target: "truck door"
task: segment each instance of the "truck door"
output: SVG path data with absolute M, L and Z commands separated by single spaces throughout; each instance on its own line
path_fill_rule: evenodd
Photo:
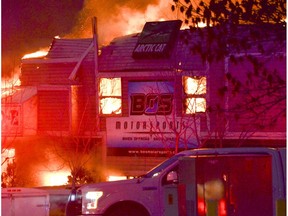
M 267 155 L 238 155 L 218 156 L 205 156 L 189 157 L 188 161 L 180 163 L 179 174 L 180 185 L 187 187 L 185 196 L 187 197 L 185 204 L 182 203 L 182 210 L 186 211 L 187 215 L 193 215 L 204 216 L 208 215 L 227 216 L 245 216 L 249 215 L 258 216 L 273 216 L 272 181 L 271 156 Z M 190 192 L 195 193 L 192 196 L 188 194 Z M 194 175 L 194 178 L 188 175 Z M 194 205 L 192 207 L 186 205 Z

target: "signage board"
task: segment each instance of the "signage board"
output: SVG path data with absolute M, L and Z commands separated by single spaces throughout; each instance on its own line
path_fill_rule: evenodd
M 145 153 L 145 149 L 159 149 L 168 150 L 175 149 L 176 137 L 176 133 L 180 133 L 179 148 L 196 148 L 196 142 L 193 130 L 194 128 L 189 126 L 191 123 L 191 119 L 182 117 L 176 117 L 174 113 L 173 99 L 174 95 L 174 87 L 173 82 L 165 81 L 154 81 L 148 82 L 128 82 L 129 108 L 130 117 L 111 117 L 106 119 L 107 135 L 107 148 L 127 148 L 139 153 L 139 149 Z
M 153 22 L 147 22 L 144 26 L 133 52 L 133 58 L 168 58 L 175 43 L 177 38 L 177 35 L 181 27 L 182 21 L 178 20 L 171 20 L 173 21 Z

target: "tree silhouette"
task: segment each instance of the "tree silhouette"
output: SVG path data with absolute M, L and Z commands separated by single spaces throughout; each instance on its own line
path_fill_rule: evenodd
M 173 0 L 172 10 L 183 15 L 184 23 L 189 27 L 191 32 L 198 33 L 201 39 L 193 41 L 187 37 L 182 38 L 187 45 L 189 44 L 191 52 L 199 54 L 204 62 L 211 64 L 215 64 L 220 62 L 224 62 L 224 76 L 225 82 L 218 88 L 217 92 L 220 102 L 207 107 L 207 113 L 214 113 L 218 118 L 218 122 L 222 123 L 221 127 L 215 126 L 215 131 L 223 138 L 227 129 L 226 125 L 229 120 L 233 118 L 237 125 L 233 127 L 246 133 L 245 137 L 247 138 L 248 134 L 252 135 L 255 131 L 282 131 L 281 127 L 286 119 L 286 80 L 285 76 L 286 40 L 286 2 L 283 0 L 275 1 L 257 0 L 253 1 L 245 0 L 241 1 L 221 0 L 216 0 L 202 1 L 198 2 L 187 0 Z M 241 68 L 242 75 L 234 73 Z M 200 28 L 200 24 L 204 24 L 207 28 Z M 230 106 L 222 106 L 228 104 Z

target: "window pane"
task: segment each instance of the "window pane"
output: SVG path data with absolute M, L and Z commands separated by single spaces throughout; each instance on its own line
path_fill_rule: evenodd
M 101 78 L 100 81 L 99 86 L 100 86 L 99 90 L 100 102 L 100 114 L 121 114 L 121 107 L 122 103 L 121 96 L 121 78 Z
M 121 99 L 115 98 L 102 98 L 100 102 L 100 113 L 103 114 L 121 114 Z
M 100 96 L 121 96 L 121 78 L 101 78 L 100 81 Z
M 186 98 L 185 103 L 185 109 L 186 107 L 185 113 L 188 114 L 192 114 L 200 112 L 205 112 L 206 108 L 206 102 L 205 98 Z
M 185 94 L 199 95 L 206 94 L 206 77 L 189 77 L 185 76 L 187 77 L 183 77 L 184 90 Z

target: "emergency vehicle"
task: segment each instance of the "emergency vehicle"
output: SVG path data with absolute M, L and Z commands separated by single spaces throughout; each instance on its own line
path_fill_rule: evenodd
M 186 215 L 201 216 L 208 215 L 229 216 L 236 215 L 245 216 L 249 215 L 258 216 L 278 216 L 286 214 L 286 147 L 281 149 L 260 147 L 248 148 L 231 148 L 197 149 L 180 152 L 145 174 L 137 178 L 119 181 L 84 185 L 71 193 L 66 209 L 66 216 L 87 215 L 122 216 L 169 216 Z

